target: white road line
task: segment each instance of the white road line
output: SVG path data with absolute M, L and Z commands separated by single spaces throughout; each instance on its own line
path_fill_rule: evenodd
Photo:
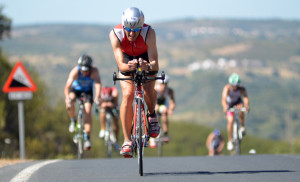
M 24 169 L 19 173 L 11 180 L 9 181 L 12 182 L 25 182 L 30 178 L 32 174 L 41 168 L 46 165 L 60 161 L 61 160 L 51 160 L 49 161 L 41 162 L 37 164 L 30 166 Z

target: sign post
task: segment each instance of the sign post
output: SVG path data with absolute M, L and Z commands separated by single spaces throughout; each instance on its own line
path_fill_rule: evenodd
M 3 92 L 8 94 L 9 101 L 10 100 L 18 100 L 18 110 L 19 132 L 19 138 L 20 158 L 24 160 L 26 156 L 25 151 L 25 145 L 24 114 L 24 109 L 23 100 L 33 99 L 32 98 L 32 92 L 35 92 L 37 89 L 36 85 L 35 85 L 30 76 L 21 62 L 17 62 L 15 66 L 10 74 L 8 79 L 5 84 L 3 88 Z

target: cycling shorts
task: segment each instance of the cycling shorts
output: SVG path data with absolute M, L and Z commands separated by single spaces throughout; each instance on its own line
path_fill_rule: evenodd
M 76 96 L 77 99 L 79 99 L 82 93 L 85 93 L 86 95 L 86 99 L 85 97 L 86 102 L 91 103 L 93 103 L 93 92 L 92 90 L 90 91 L 85 92 L 80 90 L 77 90 L 73 88 L 72 87 L 70 92 L 73 92 Z
M 240 98 L 235 102 L 227 104 L 229 105 L 228 108 L 229 110 L 229 108 L 233 108 L 235 106 L 239 104 L 243 104 L 243 102 L 241 98 Z M 228 111 L 227 114 L 227 116 L 234 116 L 234 112 Z

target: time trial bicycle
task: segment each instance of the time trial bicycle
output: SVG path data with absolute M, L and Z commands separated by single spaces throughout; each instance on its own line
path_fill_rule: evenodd
M 245 112 L 243 113 L 247 114 L 247 111 L 245 107 L 240 108 L 234 107 L 230 108 L 227 110 L 234 113 L 234 119 L 232 135 L 232 140 L 234 147 L 233 153 L 236 155 L 240 155 L 241 153 L 241 143 L 243 136 L 243 135 L 240 131 L 241 125 L 239 120 L 239 116 L 240 112 Z
M 138 160 L 139 172 L 140 176 L 143 176 L 143 157 L 144 147 L 147 147 L 150 136 L 149 135 L 149 122 L 145 115 L 145 110 L 144 91 L 142 87 L 142 85 L 146 85 L 148 81 L 152 81 L 160 79 L 163 80 L 165 79 L 165 75 L 163 71 L 161 74 L 159 77 L 147 76 L 145 71 L 142 71 L 138 64 L 138 67 L 135 72 L 133 72 L 132 76 L 128 78 L 118 78 L 116 72 L 114 72 L 113 77 L 114 84 L 115 84 L 117 80 L 124 81 L 132 81 L 135 86 L 135 92 L 134 97 L 135 101 L 134 112 L 134 118 L 132 126 L 131 135 L 133 154 L 132 157 L 138 155 Z

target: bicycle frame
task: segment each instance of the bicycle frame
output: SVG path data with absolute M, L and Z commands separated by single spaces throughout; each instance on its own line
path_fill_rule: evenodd
M 233 131 L 232 136 L 234 147 L 235 156 L 236 155 L 240 155 L 241 153 L 241 149 L 240 144 L 241 146 L 242 137 L 243 137 L 241 133 L 239 133 L 240 126 L 241 124 L 239 120 L 239 116 L 240 112 L 247 112 L 246 109 L 247 108 L 238 108 L 234 107 L 229 109 L 230 112 L 234 112 L 234 116 Z
M 163 71 L 161 75 L 161 77 L 148 77 L 146 76 L 144 71 L 143 71 L 138 67 L 134 75 L 133 73 L 131 78 L 117 78 L 117 76 L 115 72 L 114 71 L 113 77 L 114 85 L 116 80 L 130 80 L 134 82 L 135 86 L 135 93 L 134 100 L 135 98 L 134 114 L 134 118 L 133 122 L 131 139 L 132 141 L 132 150 L 133 154 L 132 157 L 133 157 L 137 154 L 138 154 L 138 158 L 139 172 L 140 176 L 143 176 L 143 157 L 144 147 L 148 146 L 148 141 L 150 137 L 148 133 L 148 121 L 145 115 L 145 114 L 144 91 L 142 87 L 142 85 L 146 83 L 146 80 L 155 80 L 160 79 L 164 80 L 165 76 Z

